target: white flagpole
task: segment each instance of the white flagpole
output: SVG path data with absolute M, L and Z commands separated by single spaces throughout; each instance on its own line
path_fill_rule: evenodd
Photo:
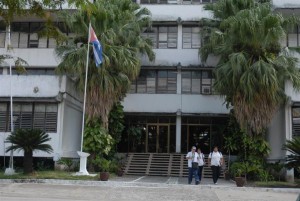
M 12 65 L 10 60 L 9 64 L 10 78 L 10 118 L 11 134 L 14 132 L 14 128 L 13 107 L 12 88 Z M 9 175 L 14 174 L 13 159 L 13 150 L 11 150 L 10 154 L 9 167 L 10 168 L 6 169 L 5 174 Z M 9 51 L 11 47 L 10 48 L 11 44 L 10 30 L 11 28 L 10 24 L 9 22 L 8 29 L 8 38 L 7 51 Z
M 85 77 L 84 94 L 83 111 L 82 121 L 82 125 L 81 142 L 81 151 L 82 153 L 83 145 L 84 128 L 85 124 L 85 118 L 86 102 L 86 98 L 87 84 L 88 72 L 89 56 L 89 51 L 90 41 L 89 43 L 90 38 L 91 22 L 89 23 L 88 40 L 88 47 L 86 59 L 86 68 Z
M 81 141 L 81 149 L 80 153 L 79 151 L 77 152 L 80 157 L 80 171 L 74 174 L 80 176 L 83 175 L 89 175 L 89 174 L 86 168 L 87 162 L 87 158 L 90 154 L 83 152 L 82 153 L 83 147 L 83 140 L 85 123 L 85 119 L 86 101 L 87 81 L 88 75 L 89 54 L 89 50 L 90 42 L 89 43 L 91 32 L 91 22 L 89 22 L 89 28 L 88 33 L 89 31 L 88 38 L 88 47 L 86 61 L 86 68 L 85 81 L 84 92 L 83 111 L 82 122 Z

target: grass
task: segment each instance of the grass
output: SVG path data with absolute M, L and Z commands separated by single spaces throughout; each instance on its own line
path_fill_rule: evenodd
M 300 185 L 296 183 L 293 183 L 281 181 L 272 181 L 266 182 L 256 181 L 258 182 L 254 182 L 254 186 L 259 187 L 263 187 L 280 188 L 300 188 Z
M 72 176 L 73 172 L 59 171 L 37 171 L 31 174 L 27 175 L 26 175 L 22 173 L 18 173 L 14 175 L 5 175 L 4 172 L 0 172 L 0 179 L 51 179 L 70 180 L 81 180 L 98 181 L 99 179 L 99 174 L 93 177 L 94 176 Z

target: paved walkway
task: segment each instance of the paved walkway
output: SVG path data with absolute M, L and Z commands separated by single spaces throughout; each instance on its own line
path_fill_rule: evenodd
M 0 180 L 0 201 L 87 201 L 97 201 L 101 200 L 110 201 L 131 201 L 135 200 L 148 201 L 158 200 L 177 201 L 181 200 L 190 201 L 198 200 L 209 201 L 295 201 L 300 193 L 300 189 L 279 189 L 257 188 L 244 187 L 240 188 L 236 187 L 234 182 L 220 179 L 217 185 L 212 184 L 211 179 L 204 179 L 200 185 L 187 185 L 187 178 L 142 176 L 125 176 L 123 177 L 116 177 L 107 182 L 95 181 L 73 181 L 51 180 L 33 180 L 30 182 L 41 182 L 39 183 L 13 183 L 16 182 L 29 182 L 20 180 Z

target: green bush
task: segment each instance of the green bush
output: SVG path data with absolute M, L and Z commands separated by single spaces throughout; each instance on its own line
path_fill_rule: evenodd
M 73 163 L 73 160 L 69 158 L 61 158 L 57 163 L 57 164 L 62 165 L 64 165 L 66 170 L 69 171 L 71 171 Z

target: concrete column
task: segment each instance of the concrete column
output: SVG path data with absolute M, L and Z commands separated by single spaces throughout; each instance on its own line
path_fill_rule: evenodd
M 182 103 L 181 86 L 181 82 L 182 78 L 181 73 L 181 65 L 182 64 L 178 63 L 177 68 L 177 94 L 180 95 L 180 107 L 177 109 L 176 114 L 176 153 L 180 153 L 181 151 L 181 121 L 182 107 Z
M 181 151 L 181 112 L 182 111 L 178 110 L 176 116 L 176 153 L 180 153 Z
M 181 89 L 182 83 L 181 82 L 182 78 L 181 71 L 181 66 L 180 62 L 177 66 L 177 94 L 181 94 Z M 183 108 L 179 108 L 180 110 Z
M 181 18 L 178 18 L 177 22 L 178 20 L 178 32 L 177 45 L 177 49 L 182 49 L 182 33 L 183 35 L 182 30 Z

